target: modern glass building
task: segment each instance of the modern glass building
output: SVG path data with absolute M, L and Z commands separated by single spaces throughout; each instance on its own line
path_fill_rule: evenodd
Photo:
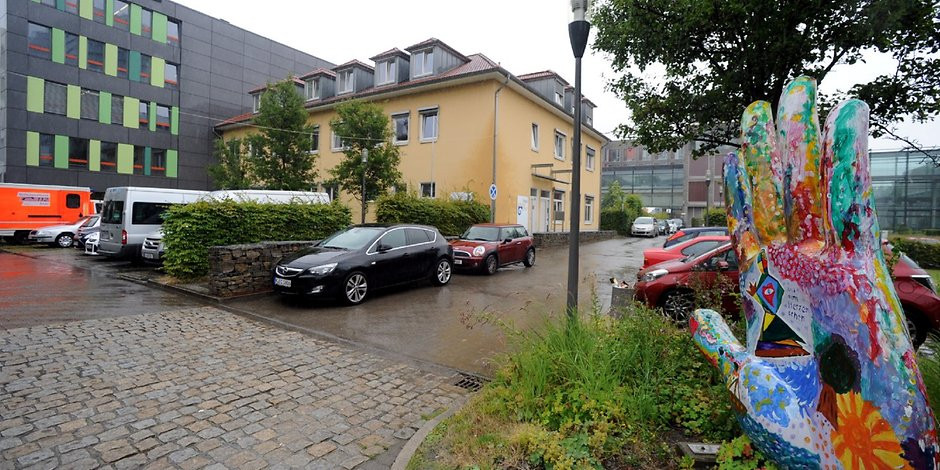
M 926 152 L 935 156 L 933 160 L 919 151 L 875 151 L 870 153 L 872 183 L 875 197 L 875 206 L 881 228 L 887 230 L 911 230 L 940 229 L 940 168 L 933 162 L 940 161 L 940 149 L 931 149 Z

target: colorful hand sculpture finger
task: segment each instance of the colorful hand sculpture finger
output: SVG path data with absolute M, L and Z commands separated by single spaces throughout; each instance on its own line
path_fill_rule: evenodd
M 868 156 L 868 105 L 855 99 L 834 108 L 821 132 L 817 117 L 815 80 L 800 76 L 784 89 L 774 125 L 770 103 L 754 102 L 741 117 L 741 150 L 728 156 L 725 165 L 726 204 L 732 241 L 739 259 L 742 302 L 747 325 L 746 347 L 735 339 L 719 314 L 710 310 L 697 310 L 691 322 L 693 336 L 703 353 L 722 371 L 742 427 L 759 449 L 784 468 L 940 468 L 935 423 L 925 391 L 882 249 L 873 202 Z

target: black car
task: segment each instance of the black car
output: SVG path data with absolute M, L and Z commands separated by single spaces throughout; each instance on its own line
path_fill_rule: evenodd
M 728 231 L 727 227 L 691 227 L 689 228 L 682 228 L 675 233 L 669 236 L 663 245 L 663 249 L 700 236 L 728 236 Z
M 433 227 L 417 225 L 394 225 L 364 224 L 351 226 L 333 234 L 310 248 L 292 254 L 280 260 L 274 268 L 273 279 L 274 290 L 280 293 L 338 298 L 349 304 L 359 304 L 372 292 L 379 289 L 421 280 L 429 280 L 436 286 L 446 285 L 452 277 L 453 250 L 441 234 Z

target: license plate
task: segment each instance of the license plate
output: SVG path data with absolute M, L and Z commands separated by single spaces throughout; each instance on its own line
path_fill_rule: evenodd
M 149 259 L 153 259 L 155 256 L 151 253 L 143 253 L 143 257 Z
M 463 261 L 459 259 L 455 259 L 454 262 L 455 265 L 459 265 L 463 264 Z
M 278 278 L 276 278 L 278 277 L 274 278 L 274 284 L 277 286 L 287 287 L 291 287 L 292 281 L 288 279 Z

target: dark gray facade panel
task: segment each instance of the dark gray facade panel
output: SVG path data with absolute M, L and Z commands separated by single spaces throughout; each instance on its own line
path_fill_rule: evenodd
M 11 112 L 20 110 L 25 113 L 26 105 L 26 96 L 25 89 L 22 91 L 12 89 L 8 89 L 7 100 L 8 112 Z M 17 123 L 18 121 L 11 119 L 10 123 Z
M 67 170 L 44 167 L 27 167 L 27 177 L 29 181 L 36 182 L 43 181 L 41 184 L 77 186 L 78 178 L 80 172 L 76 170 Z
M 78 28 L 80 18 L 76 15 L 68 14 L 38 3 L 32 2 L 29 8 L 27 16 L 33 22 L 47 26 L 62 29 L 74 31 Z
M 78 136 L 78 121 L 64 116 L 34 113 L 29 113 L 27 123 L 28 129 L 34 131 L 42 133 L 74 136 Z
M 76 84 L 79 79 L 79 68 L 43 60 L 30 56 L 27 74 L 36 77 L 43 77 L 47 80 L 60 83 L 69 84 Z
M 110 142 L 129 143 L 129 129 L 119 125 L 108 125 L 89 120 L 81 120 L 79 123 L 79 136 L 90 139 Z
M 123 96 L 135 96 L 130 92 L 131 84 L 140 85 L 123 78 L 113 77 L 104 74 L 91 71 L 80 71 L 77 82 L 71 82 L 77 84 L 84 88 L 112 93 Z
M 271 54 L 269 50 L 263 47 L 258 47 L 264 45 L 257 45 L 246 43 L 243 52 L 246 58 L 250 58 L 254 60 L 266 63 L 270 61 Z
M 213 21 L 212 26 L 213 42 L 219 42 L 227 40 L 234 42 L 245 42 L 246 31 L 230 24 L 224 21 Z
M 211 54 L 212 47 L 211 42 L 192 38 L 187 35 L 184 40 L 181 40 L 182 55 L 186 56 L 192 53 L 207 55 Z M 188 29 L 192 31 L 192 28 Z
M 268 77 L 271 69 L 269 62 L 246 56 L 243 63 L 244 71 L 244 77 L 248 77 L 249 72 L 256 75 Z
M 154 101 L 161 105 L 174 106 L 178 105 L 178 96 L 174 96 L 174 92 L 166 88 L 162 88 L 154 87 L 148 84 L 133 82 L 128 82 L 128 90 L 124 93 L 117 93 L 123 96 L 130 96 L 145 101 Z
M 238 66 L 240 69 L 244 64 L 244 53 L 241 51 L 232 51 L 214 44 L 212 52 L 212 60 L 220 60 Z
M 3 0 L 3 10 L 7 15 L 18 16 L 26 16 L 31 3 L 12 0 Z
M 180 86 L 181 90 L 185 90 L 190 83 L 198 83 L 208 85 L 211 80 L 211 73 L 210 68 L 211 58 L 208 56 L 203 56 L 199 55 L 198 60 L 191 60 L 193 57 L 183 57 L 189 60 L 184 60 L 181 66 L 181 75 Z

